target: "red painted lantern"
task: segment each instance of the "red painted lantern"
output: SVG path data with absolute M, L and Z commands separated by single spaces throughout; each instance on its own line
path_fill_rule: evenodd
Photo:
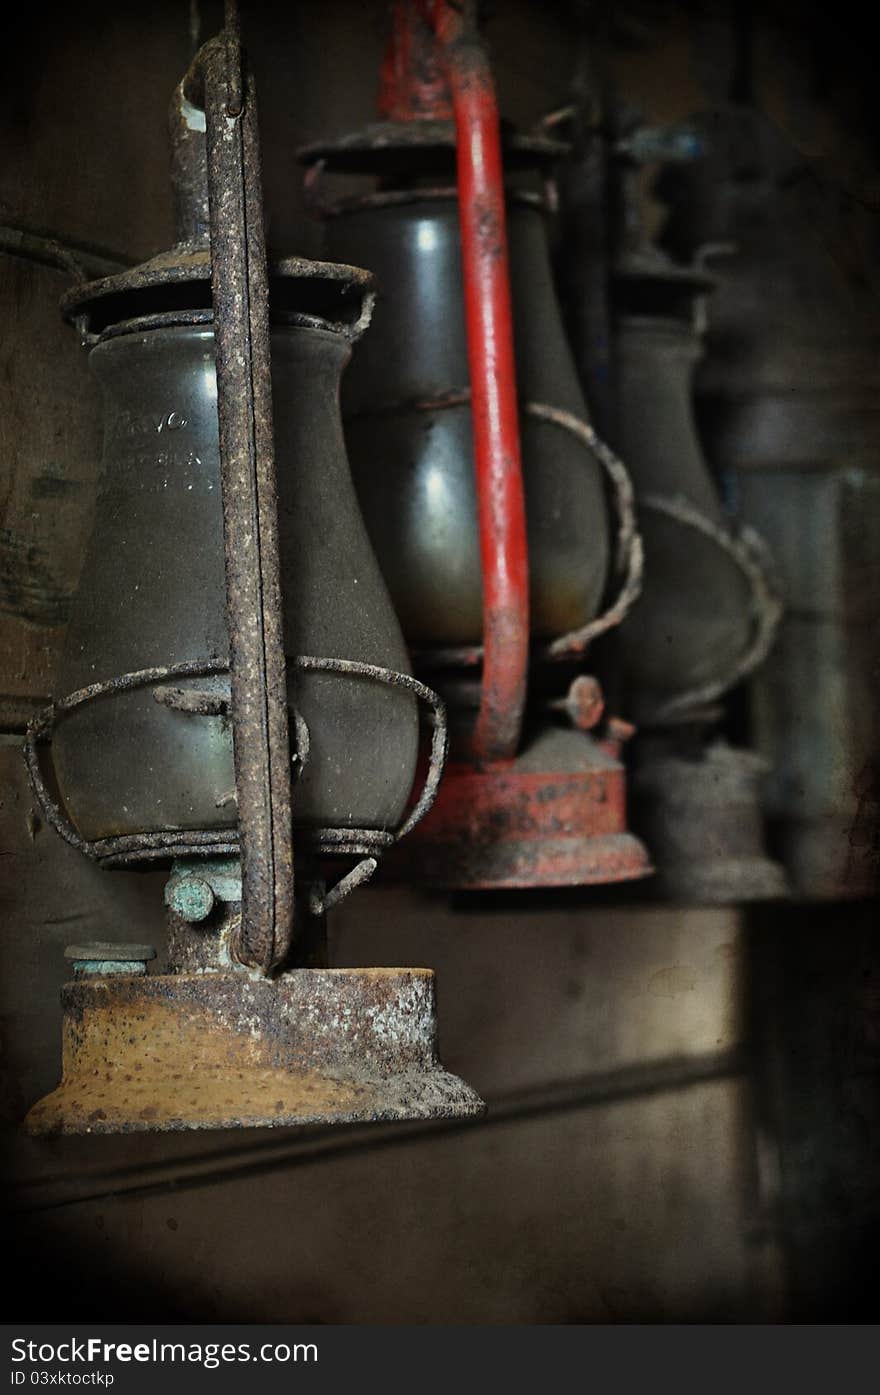
M 557 886 L 629 880 L 651 870 L 643 847 L 626 829 L 624 771 L 619 756 L 624 724 L 605 720 L 598 682 L 579 673 L 589 642 L 618 622 L 638 592 L 641 557 L 627 472 L 593 434 L 555 304 L 542 196 L 505 184 L 512 170 L 544 173 L 563 148 L 545 137 L 501 136 L 491 73 L 475 27 L 473 9 L 416 3 L 395 6 L 395 28 L 383 71 L 381 110 L 390 121 L 304 150 L 310 193 L 326 219 L 326 247 L 332 257 L 355 257 L 379 275 L 379 294 L 371 346 L 347 376 L 343 396 L 350 459 L 368 528 L 419 671 L 445 694 L 451 709 L 452 758 L 435 804 L 406 857 L 412 872 L 449 888 Z M 325 200 L 323 177 L 334 172 L 373 175 L 380 185 L 364 196 L 332 203 Z M 610 477 L 618 515 L 617 549 L 611 549 L 602 471 Z

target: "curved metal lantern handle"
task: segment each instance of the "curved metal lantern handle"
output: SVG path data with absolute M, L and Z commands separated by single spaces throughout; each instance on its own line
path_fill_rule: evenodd
M 223 676 L 229 673 L 228 661 L 209 659 L 129 672 L 75 691 L 44 708 L 29 722 L 23 748 L 32 791 L 44 818 L 63 840 L 85 855 L 100 861 L 133 842 L 149 854 L 168 855 L 162 841 L 165 835 L 139 835 L 90 841 L 80 835 L 47 789 L 40 766 L 38 744 L 50 741 L 57 720 L 91 702 L 151 686 L 154 699 L 166 706 L 169 691 L 168 680 Z M 358 661 L 301 655 L 287 662 L 302 671 L 335 673 L 342 676 L 361 677 L 399 687 L 426 705 L 432 713 L 433 729 L 428 769 L 419 798 L 396 830 L 374 835 L 378 846 L 387 848 L 407 835 L 434 805 L 449 745 L 445 703 L 435 691 L 409 674 Z M 378 865 L 376 857 L 368 856 L 343 877 L 312 909 L 316 915 L 329 910 L 354 889 L 369 879 Z M 216 712 L 188 705 L 181 709 L 193 715 L 216 716 Z M 364 830 L 322 830 L 326 833 L 352 832 L 356 843 Z M 199 842 L 215 835 L 207 832 L 194 835 Z M 238 850 L 232 845 L 223 851 L 229 855 Z M 335 841 L 344 851 L 343 841 L 336 837 Z
M 404 689 L 428 706 L 432 712 L 433 728 L 428 769 L 420 795 L 407 816 L 393 834 L 390 841 L 395 843 L 407 835 L 429 811 L 435 800 L 445 764 L 448 745 L 448 732 L 445 703 L 435 691 L 411 675 L 358 661 L 300 655 L 292 662 L 298 670 L 335 673 L 345 676 L 363 677 Z M 378 866 L 377 858 L 367 857 L 330 889 L 315 908 L 317 914 L 331 909 L 353 890 L 370 879 Z
M 782 595 L 774 576 L 770 554 L 764 541 L 754 529 L 743 525 L 736 535 L 717 525 L 682 497 L 671 498 L 647 494 L 639 497 L 639 506 L 696 531 L 716 544 L 730 557 L 745 575 L 752 592 L 754 629 L 748 646 L 726 675 L 683 693 L 662 705 L 652 716 L 653 721 L 665 721 L 693 708 L 712 703 L 752 673 L 766 658 L 775 640 L 784 610 Z
M 586 445 L 605 470 L 611 484 L 617 515 L 617 538 L 615 566 L 622 579 L 617 595 L 603 613 L 585 625 L 553 640 L 539 650 L 540 657 L 559 661 L 581 657 L 592 641 L 621 623 L 642 590 L 644 563 L 643 543 L 636 524 L 634 490 L 629 472 L 620 457 L 598 436 L 593 427 L 572 413 L 543 403 L 531 402 L 525 404 L 526 414 L 551 422 L 570 432 Z
M 603 613 L 583 626 L 535 647 L 535 657 L 542 660 L 562 661 L 580 658 L 592 641 L 610 629 L 620 624 L 641 593 L 644 568 L 644 548 L 636 521 L 636 499 L 630 475 L 624 463 L 588 423 L 570 411 L 541 402 L 527 401 L 521 410 L 527 415 L 550 422 L 571 433 L 593 454 L 605 471 L 611 485 L 617 516 L 617 532 L 615 566 L 621 582 L 616 596 Z M 474 666 L 483 660 L 483 646 L 469 645 L 430 651 L 414 651 L 424 663 L 431 657 L 436 665 Z M 436 411 L 471 403 L 470 389 L 455 389 L 441 398 L 381 406 L 378 411 L 398 410 L 400 405 L 412 411 Z
M 186 662 L 136 671 L 91 684 L 56 700 L 38 713 L 28 725 L 22 749 L 33 794 L 46 821 L 63 840 L 86 856 L 95 857 L 94 844 L 80 835 L 49 792 L 41 771 L 37 747 L 40 742 L 49 742 L 59 719 L 90 702 L 154 684 L 165 683 L 172 678 L 211 677 L 228 672 L 228 662 L 213 660 Z

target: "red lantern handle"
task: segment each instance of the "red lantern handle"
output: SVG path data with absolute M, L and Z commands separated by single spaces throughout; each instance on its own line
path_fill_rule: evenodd
M 446 58 L 456 130 L 457 173 L 483 591 L 484 649 L 481 703 L 473 740 L 473 758 L 480 764 L 513 759 L 519 743 L 526 693 L 529 641 L 527 536 L 521 457 L 499 115 L 491 69 L 477 30 L 474 4 L 454 7 L 444 0 L 435 0 L 432 17 Z

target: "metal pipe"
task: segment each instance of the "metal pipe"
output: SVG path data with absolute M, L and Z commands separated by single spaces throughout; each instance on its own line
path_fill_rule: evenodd
M 458 8 L 444 0 L 437 0 L 433 16 L 447 60 L 456 131 L 457 171 L 483 589 L 484 651 L 481 699 L 471 750 L 479 765 L 513 758 L 519 743 L 526 692 L 529 638 L 527 539 L 518 414 L 499 115 L 490 66 L 477 32 L 474 3 Z
M 206 125 L 214 317 L 235 769 L 242 865 L 242 920 L 236 952 L 241 961 L 268 974 L 289 956 L 294 926 L 294 886 L 290 758 L 282 617 L 270 369 L 268 286 L 253 76 L 243 64 L 234 6 L 227 5 L 227 30 L 203 48 L 195 64 L 203 86 Z

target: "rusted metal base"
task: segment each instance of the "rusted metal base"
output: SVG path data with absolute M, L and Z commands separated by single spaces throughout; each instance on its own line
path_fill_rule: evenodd
M 77 979 L 63 986 L 63 1080 L 56 1090 L 33 1106 L 24 1124 L 30 1133 L 76 1134 L 362 1122 L 478 1116 L 486 1107 L 470 1086 L 443 1070 L 437 1059 L 434 974 L 426 969 L 375 968 L 359 969 L 294 970 L 272 981 L 240 972 Z
M 783 869 L 766 855 L 759 786 L 767 765 L 751 751 L 733 749 L 721 741 L 696 746 L 690 753 L 676 751 L 670 738 L 647 738 L 637 750 L 632 784 L 634 819 L 657 864 L 657 877 L 651 888 L 663 899 L 682 904 L 733 904 L 784 897 L 789 893 Z
M 511 763 L 480 769 L 461 764 L 449 766 L 433 808 L 400 852 L 406 856 L 406 873 L 439 888 L 460 890 L 571 886 L 624 881 L 644 877 L 653 870 L 643 844 L 626 830 L 624 770 L 611 743 L 605 746 L 582 732 L 547 728 Z

